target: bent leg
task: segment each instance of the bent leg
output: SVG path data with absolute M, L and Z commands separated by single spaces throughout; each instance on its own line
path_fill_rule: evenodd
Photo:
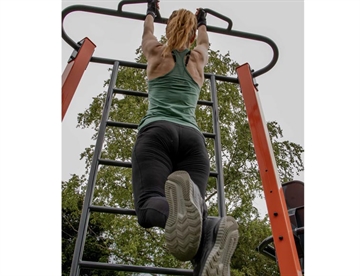
M 173 141 L 175 137 L 170 126 L 166 126 L 161 122 L 156 122 L 146 126 L 140 131 L 132 153 L 132 178 L 135 209 L 138 217 L 138 221 L 141 226 L 145 228 L 150 228 L 156 226 L 164 229 L 169 212 L 169 207 L 165 197 L 164 186 L 168 176 L 173 170 L 171 157 L 173 154 Z

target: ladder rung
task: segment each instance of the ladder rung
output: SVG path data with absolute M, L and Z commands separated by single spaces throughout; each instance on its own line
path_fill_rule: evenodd
M 117 161 L 106 159 L 100 159 L 98 160 L 100 165 L 105 165 L 121 167 L 131 168 L 132 166 L 131 162 L 127 162 Z
M 123 167 L 132 168 L 132 164 L 131 162 L 127 162 L 117 161 L 105 159 L 99 159 L 99 164 L 102 165 L 107 165 L 112 166 Z M 218 172 L 211 171 L 209 176 L 216 177 L 218 176 Z
M 82 268 L 95 269 L 103 269 L 117 271 L 139 272 L 152 273 L 164 274 L 171 275 L 193 275 L 193 270 L 183 269 L 166 268 L 160 267 L 146 267 L 142 266 L 126 265 L 114 264 L 104 263 L 85 261 L 80 261 L 78 265 Z
M 212 101 L 198 100 L 197 104 L 198 103 L 200 105 L 202 105 L 213 106 L 213 102 Z
M 210 176 L 215 177 L 219 176 L 218 175 L 218 172 L 211 171 L 210 174 Z
M 107 121 L 107 126 L 120 127 L 128 128 L 133 129 L 137 129 L 138 125 L 139 124 L 127 123 L 121 122 Z
M 144 92 L 136 91 L 121 89 L 114 88 L 113 91 L 116 94 L 130 95 L 133 96 L 148 97 L 148 93 Z M 202 105 L 213 106 L 213 102 L 212 101 L 198 100 L 197 104 Z
M 138 125 L 139 124 L 127 123 L 121 122 L 107 121 L 107 126 L 117 127 L 121 127 L 133 129 L 137 129 Z M 215 134 L 213 133 L 202 132 L 203 136 L 207 138 L 211 138 L 215 139 Z
M 144 97 L 148 97 L 148 93 L 136 91 L 127 90 L 114 88 L 113 91 L 113 93 L 118 94 L 128 95 Z
M 214 133 L 210 133 L 202 132 L 203 135 L 207 138 L 211 138 L 215 139 L 215 134 Z
M 134 209 L 115 208 L 113 207 L 97 206 L 93 205 L 89 207 L 90 211 L 97 212 L 108 213 L 119 214 L 128 215 L 132 215 L 136 216 L 136 213 Z

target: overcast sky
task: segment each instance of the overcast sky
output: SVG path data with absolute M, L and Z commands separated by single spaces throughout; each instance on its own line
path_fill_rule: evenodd
M 209 8 L 230 18 L 233 22 L 233 30 L 259 34 L 270 38 L 276 43 L 279 49 L 279 59 L 274 68 L 264 75 L 259 76 L 256 80 L 259 85 L 259 93 L 264 116 L 267 121 L 274 120 L 278 122 L 283 129 L 284 139 L 297 143 L 304 147 L 304 5 L 303 1 L 288 1 L 284 2 L 264 1 L 260 2 L 256 1 L 249 2 L 231 1 L 214 2 L 204 1 L 172 1 L 162 0 L 160 4 L 160 11 L 162 16 L 168 18 L 174 9 L 185 8 L 195 12 L 198 7 Z M 96 46 L 94 56 L 130 61 L 134 61 L 136 48 L 141 44 L 143 21 L 129 19 L 83 12 L 72 12 L 64 19 L 64 27 L 67 34 L 76 42 L 88 37 Z M 103 91 L 103 82 L 109 78 L 108 65 L 90 64 L 85 72 L 65 117 L 62 123 L 62 142 L 63 146 L 62 173 L 62 180 L 67 180 L 72 173 L 80 174 L 84 173 L 84 161 L 79 161 L 79 157 L 84 148 L 96 142 L 91 141 L 92 130 L 85 130 L 76 128 L 77 114 L 84 111 L 91 103 L 93 98 Z M 227 36 L 213 33 L 209 33 L 209 39 L 213 50 L 218 50 L 223 54 L 230 52 L 231 58 L 240 64 L 247 63 L 255 70 L 261 69 L 269 63 L 272 57 L 272 50 L 268 45 L 262 42 Z M 63 1 L 63 7 L 79 4 L 101 7 L 116 10 L 119 2 L 109 1 Z M 70 55 L 73 50 L 63 39 L 62 44 L 62 69 L 64 70 Z M 146 8 L 146 4 L 136 4 L 125 6 L 123 10 L 144 14 Z M 227 23 L 208 14 L 208 25 L 225 28 Z M 155 24 L 155 34 L 159 39 L 165 30 L 165 24 Z M 259 201 L 258 205 L 262 213 L 266 212 L 264 201 Z M 296 179 L 303 180 L 305 173 L 301 173 Z

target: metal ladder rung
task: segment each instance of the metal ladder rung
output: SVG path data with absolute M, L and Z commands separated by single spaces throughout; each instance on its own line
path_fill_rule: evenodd
M 116 94 L 130 95 L 133 96 L 148 97 L 148 93 L 144 92 L 143 92 L 128 90 L 113 88 L 113 93 Z
M 98 160 L 100 165 L 106 165 L 120 167 L 132 168 L 132 163 L 130 162 L 117 161 L 106 159 L 100 159 Z
M 210 174 L 211 177 L 217 177 L 218 176 L 218 172 L 211 171 Z
M 115 214 L 132 215 L 136 216 L 136 213 L 134 209 L 128 209 L 111 207 L 101 206 L 91 205 L 90 207 L 89 205 L 89 210 L 93 212 L 110 213 Z
M 120 89 L 114 88 L 113 91 L 114 94 L 120 94 L 133 96 L 148 97 L 148 93 L 144 92 L 130 90 Z M 213 106 L 213 102 L 212 101 L 198 100 L 197 104 L 201 105 L 212 106 Z
M 128 123 L 120 122 L 108 121 L 107 120 L 106 125 L 112 127 L 117 127 L 121 128 L 122 127 L 132 129 L 137 129 L 138 125 L 139 124 Z
M 132 163 L 130 162 L 117 161 L 106 159 L 99 159 L 99 164 L 101 165 L 105 165 L 121 167 L 132 168 Z M 218 172 L 212 171 L 210 173 L 211 178 L 212 177 L 216 177 L 218 176 Z
M 106 124 L 106 126 L 114 127 L 118 127 L 120 128 L 122 127 L 132 129 L 137 129 L 138 125 L 138 124 L 129 123 L 121 122 L 107 121 Z M 201 133 L 207 138 L 211 138 L 215 139 L 215 133 L 211 133 L 203 132 Z
M 155 273 L 173 275 L 193 275 L 193 270 L 183 269 L 166 268 L 160 267 L 145 267 L 141 266 L 125 265 L 113 264 L 105 263 L 101 263 L 86 261 L 80 261 L 79 264 L 80 268 L 97 269 L 102 269 L 118 271 L 140 272 L 151 273 Z

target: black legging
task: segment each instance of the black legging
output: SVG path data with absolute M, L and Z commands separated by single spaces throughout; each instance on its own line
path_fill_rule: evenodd
M 132 178 L 135 207 L 139 224 L 146 229 L 155 226 L 164 228 L 169 212 L 169 207 L 165 197 L 164 188 L 167 178 L 172 172 L 180 170 L 187 171 L 193 181 L 198 186 L 203 199 L 205 195 L 210 170 L 209 163 L 209 159 L 205 143 L 205 138 L 199 131 L 191 127 L 165 121 L 156 121 L 145 126 L 139 131 L 132 155 Z

